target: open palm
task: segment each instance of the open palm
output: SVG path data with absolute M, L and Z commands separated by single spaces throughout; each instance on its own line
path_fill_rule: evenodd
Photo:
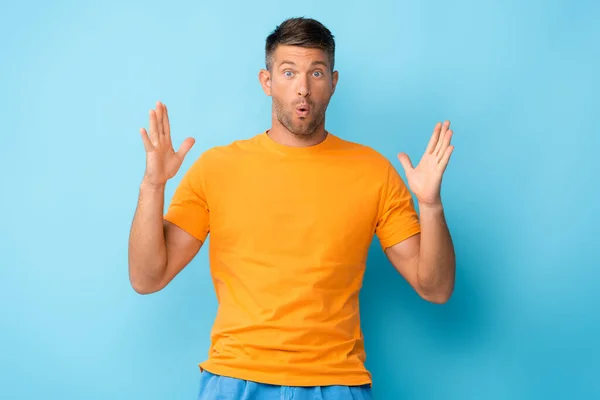
M 437 123 L 425 152 L 417 166 L 413 167 L 410 159 L 406 153 L 400 153 L 398 156 L 400 162 L 404 169 L 410 190 L 414 193 L 420 205 L 437 205 L 441 203 L 441 184 L 444 171 L 445 171 L 454 147 L 450 142 L 453 133 L 450 129 L 450 121 L 443 123 Z
M 174 151 L 172 144 L 168 111 L 165 105 L 158 101 L 155 110 L 150 110 L 149 114 L 150 122 L 150 134 L 142 127 L 140 131 L 146 152 L 146 169 L 144 180 L 153 185 L 163 185 L 176 174 L 181 166 L 186 155 L 195 142 L 193 138 L 188 138 L 184 140 L 177 152 Z

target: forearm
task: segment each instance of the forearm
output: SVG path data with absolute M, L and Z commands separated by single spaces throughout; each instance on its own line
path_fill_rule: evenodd
M 420 207 L 421 235 L 417 274 L 419 285 L 422 291 L 433 299 L 444 302 L 448 300 L 452 293 L 454 287 L 455 275 L 455 253 L 450 233 L 445 220 L 443 208 L 441 204 L 434 206 L 424 205 Z
M 154 186 L 141 182 L 138 202 L 131 229 L 129 241 L 129 273 L 131 284 L 137 292 L 148 292 L 159 283 L 165 273 L 167 265 L 167 251 L 165 239 L 163 220 L 164 198 L 164 186 Z

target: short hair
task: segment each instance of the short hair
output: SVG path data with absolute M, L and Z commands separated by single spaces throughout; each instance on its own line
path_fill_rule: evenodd
M 268 71 L 272 67 L 273 55 L 278 45 L 290 45 L 308 48 L 317 48 L 327 52 L 332 72 L 334 68 L 335 56 L 335 42 L 334 37 L 328 28 L 318 21 L 314 19 L 302 17 L 285 19 L 267 38 L 265 48 L 265 64 Z

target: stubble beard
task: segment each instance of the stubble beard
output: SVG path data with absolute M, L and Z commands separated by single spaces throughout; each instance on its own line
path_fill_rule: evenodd
M 295 136 L 301 139 L 308 139 L 313 136 L 317 128 L 323 123 L 325 116 L 326 104 L 322 105 L 310 103 L 311 107 L 310 115 L 307 118 L 294 122 L 294 115 L 295 109 L 286 109 L 285 106 L 278 101 L 273 99 L 274 110 L 277 120 L 291 133 Z

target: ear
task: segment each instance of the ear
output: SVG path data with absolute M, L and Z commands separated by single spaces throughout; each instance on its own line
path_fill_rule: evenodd
M 335 91 L 338 82 L 339 76 L 339 75 L 338 71 L 334 71 L 332 75 L 332 96 Z
M 263 90 L 267 96 L 271 96 L 271 86 L 272 84 L 271 75 L 269 71 L 265 69 L 261 69 L 258 78 Z

